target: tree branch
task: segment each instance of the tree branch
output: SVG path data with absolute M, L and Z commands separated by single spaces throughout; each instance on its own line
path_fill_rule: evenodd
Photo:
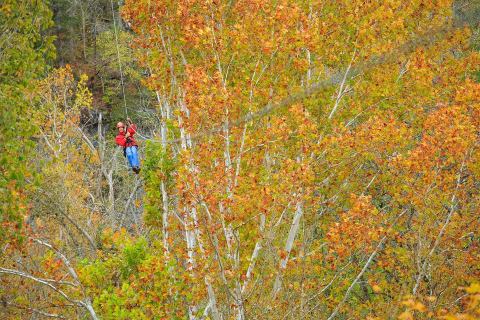
M 371 263 L 377 254 L 381 249 L 388 235 L 385 235 L 379 242 L 360 272 L 356 277 L 347 290 L 342 300 L 338 304 L 327 320 L 332 320 L 337 314 L 340 309 L 348 299 L 351 292 L 353 288 L 369 267 Z M 393 223 L 394 226 L 398 220 L 402 217 L 407 210 L 405 208 L 400 214 Z

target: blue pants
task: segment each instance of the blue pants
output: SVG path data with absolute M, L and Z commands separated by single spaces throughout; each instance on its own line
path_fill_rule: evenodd
M 138 167 L 140 167 L 140 165 L 138 157 L 137 146 L 133 146 L 129 147 L 126 147 L 126 156 L 128 160 L 130 169 L 131 168 Z

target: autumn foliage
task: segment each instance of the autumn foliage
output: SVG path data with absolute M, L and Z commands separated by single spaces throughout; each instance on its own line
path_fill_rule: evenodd
M 9 318 L 28 313 L 62 315 L 67 318 L 132 319 L 470 319 L 479 318 L 480 240 L 479 231 L 480 179 L 480 55 L 475 46 L 477 26 L 459 21 L 453 1 L 266 1 L 126 0 L 120 11 L 132 39 L 129 50 L 149 95 L 156 123 L 142 138 L 142 178 L 129 176 L 103 127 L 101 114 L 90 131 L 81 114 L 95 110 L 95 97 L 88 88 L 88 76 L 76 75 L 71 66 L 56 69 L 34 84 L 36 89 L 30 93 L 36 137 L 35 151 L 44 160 L 27 159 L 39 180 L 34 188 L 19 192 L 21 185 L 11 182 L 8 207 L 31 205 L 1 222 L 7 225 L 24 216 L 26 244 L 11 242 L 0 261 L 0 301 L 10 301 Z M 44 197 L 58 201 L 58 207 L 46 205 Z M 25 299 L 17 299 L 31 287 L 35 287 Z M 133 205 L 142 213 L 137 216 L 129 210 Z M 55 297 L 46 302 L 42 297 L 48 293 Z

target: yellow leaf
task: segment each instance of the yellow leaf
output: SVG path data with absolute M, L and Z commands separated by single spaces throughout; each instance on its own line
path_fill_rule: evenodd
M 403 312 L 403 313 L 399 315 L 398 319 L 401 320 L 414 320 L 413 315 L 408 311 L 407 311 Z
M 467 289 L 466 287 L 466 292 L 470 294 L 480 293 L 480 284 L 478 283 L 472 283 Z
M 427 310 L 425 306 L 425 305 L 420 302 L 416 302 L 412 307 L 413 310 L 416 310 L 420 312 L 425 312 Z

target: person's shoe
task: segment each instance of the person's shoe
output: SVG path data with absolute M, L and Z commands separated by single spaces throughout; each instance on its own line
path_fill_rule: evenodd
M 138 167 L 133 167 L 132 169 L 137 175 L 140 171 L 140 168 Z

